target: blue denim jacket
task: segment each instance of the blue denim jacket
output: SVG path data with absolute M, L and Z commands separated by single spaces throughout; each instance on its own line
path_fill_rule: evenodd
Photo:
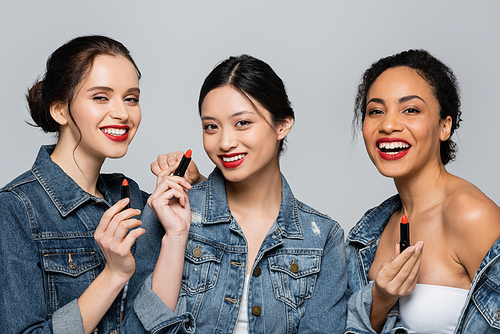
M 401 207 L 402 204 L 398 194 L 385 201 L 379 206 L 367 211 L 360 221 L 351 230 L 346 239 L 346 251 L 348 286 L 348 316 L 346 333 L 377 333 L 371 328 L 370 319 L 370 314 L 372 298 L 372 283 L 369 283 L 368 274 L 371 265 L 383 230 L 392 214 Z M 458 323 L 454 333 L 475 334 L 486 333 L 500 333 L 500 238 L 491 248 L 483 260 L 473 280 L 464 306 L 461 312 Z M 400 320 L 397 302 L 395 306 L 390 312 L 381 333 L 411 333 Z
M 284 177 L 282 177 L 282 201 L 279 215 L 264 240 L 253 265 L 249 284 L 248 307 L 244 311 L 249 315 L 249 333 L 343 333 L 345 328 L 346 312 L 345 290 L 346 286 L 343 231 L 337 222 L 296 200 Z M 247 244 L 241 229 L 229 211 L 222 174 L 217 168 L 205 182 L 194 186 L 189 192 L 192 215 L 192 221 L 185 253 L 185 261 L 180 294 L 175 312 L 170 311 L 151 290 L 151 275 L 136 298 L 134 307 L 138 317 L 148 332 L 159 333 L 232 333 L 236 322 L 242 296 L 247 259 Z M 136 258 L 142 253 L 158 255 L 163 229 L 152 212 L 144 210 L 143 221 L 147 238 L 138 239 Z
M 80 188 L 50 157 L 54 146 L 42 146 L 31 170 L 21 175 L 0 190 L 0 212 L 2 232 L 0 236 L 0 333 L 83 333 L 83 326 L 77 300 L 104 267 L 105 259 L 93 237 L 94 232 L 103 214 L 109 207 L 120 199 L 120 186 L 124 176 L 120 174 L 101 175 L 98 182 L 98 189 L 104 195 L 104 199 L 91 196 Z M 119 331 L 121 298 L 120 294 L 97 327 L 97 333 L 114 333 Z M 128 179 L 131 189 L 131 206 L 142 209 L 146 200 L 146 194 L 140 191 L 136 183 Z

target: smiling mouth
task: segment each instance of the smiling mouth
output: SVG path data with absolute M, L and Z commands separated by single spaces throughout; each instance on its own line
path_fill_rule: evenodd
M 129 130 L 131 130 L 127 127 L 119 127 L 121 128 L 113 127 L 103 127 L 105 128 L 100 128 L 100 129 L 105 136 L 112 141 L 117 142 L 123 142 L 127 140 L 129 136 Z
M 231 162 L 242 159 L 244 158 L 246 154 L 240 154 L 238 155 L 229 157 L 223 156 L 221 156 L 221 159 L 225 162 Z
M 118 137 L 124 135 L 128 130 L 129 129 L 121 128 L 101 128 L 101 131 L 109 135 Z
M 412 147 L 409 143 L 400 141 L 398 142 L 382 142 L 378 143 L 378 147 L 380 151 L 386 154 L 393 155 L 395 155 L 408 150 Z

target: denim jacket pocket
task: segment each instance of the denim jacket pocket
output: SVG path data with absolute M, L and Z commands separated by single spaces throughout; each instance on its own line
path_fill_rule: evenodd
M 212 245 L 197 240 L 189 239 L 187 246 L 186 245 L 184 268 L 182 278 L 182 288 L 187 294 L 192 295 L 204 292 L 214 287 L 217 281 L 221 259 L 223 255 L 223 250 Z
M 295 309 L 312 296 L 317 278 L 318 273 L 320 272 L 321 256 L 321 252 L 301 251 L 294 251 L 292 252 L 284 252 L 276 253 L 268 257 L 271 278 L 276 298 L 292 308 Z
M 481 285 L 476 291 L 473 296 L 474 303 L 485 320 L 492 328 L 500 329 L 500 286 L 491 280 L 486 278 Z
M 59 308 L 79 297 L 88 287 L 97 276 L 97 270 L 95 270 L 101 263 L 94 248 L 78 248 L 76 249 L 49 249 L 42 252 L 45 277 L 48 308 L 50 314 L 52 314 Z

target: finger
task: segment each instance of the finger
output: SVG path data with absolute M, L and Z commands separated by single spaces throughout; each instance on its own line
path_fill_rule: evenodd
M 196 164 L 193 159 L 191 161 L 188 166 L 187 173 L 188 174 L 190 179 L 187 180 L 189 180 L 191 184 L 198 180 L 199 180 L 200 176 L 201 176 Z
M 158 161 L 155 161 L 150 164 L 150 169 L 152 173 L 156 176 L 160 175 L 161 169 L 159 165 Z
M 417 258 L 412 267 L 411 270 L 402 286 L 402 291 L 405 291 L 405 295 L 412 293 L 415 288 L 416 282 L 417 284 L 418 275 L 422 259 L 421 253 L 422 249 L 418 247 L 419 243 L 421 244 L 421 247 L 423 247 L 423 243 L 421 240 L 420 242 L 416 244 L 416 249 L 417 247 L 415 254 L 412 256 L 417 257 Z
M 95 234 L 97 234 L 104 233 L 107 229 L 110 223 L 114 216 L 122 211 L 130 201 L 130 198 L 126 198 L 119 201 L 109 208 L 103 215 L 97 228 L 96 229 Z
M 407 284 L 408 287 L 407 282 L 411 283 L 415 278 L 418 274 L 418 272 L 420 265 L 423 242 L 419 241 L 419 249 L 416 245 L 410 247 L 401 254 L 401 256 L 408 255 L 404 253 L 406 253 L 410 248 L 414 248 L 407 253 L 411 254 L 407 261 L 403 263 L 399 271 L 395 276 L 394 281 L 395 282 L 400 285 Z
M 115 234 L 117 229 L 122 222 L 131 219 L 131 218 L 140 214 L 140 210 L 136 209 L 129 208 L 115 215 L 109 224 L 105 232 L 105 234 L 107 234 L 112 239 Z
M 415 251 L 415 246 L 411 246 L 407 248 L 404 252 L 398 255 L 399 249 L 399 245 L 395 245 L 397 249 L 394 254 L 395 258 L 384 268 L 384 274 L 388 279 L 392 281 L 401 270 L 408 261 L 414 261 L 410 263 L 413 265 L 413 262 L 417 259 L 410 260 Z
M 116 244 L 118 244 L 124 240 L 127 235 L 127 234 L 132 228 L 141 226 L 142 224 L 143 223 L 139 220 L 135 219 L 130 219 L 122 221 L 118 224 L 118 225 L 112 238 L 112 241 Z
M 130 231 L 122 242 L 122 246 L 126 248 L 126 249 L 130 251 L 131 248 L 137 238 L 146 233 L 146 230 L 143 228 L 137 228 Z
M 157 175 L 157 184 L 158 184 L 164 181 L 166 177 L 172 176 L 177 167 L 177 165 L 173 165 L 166 168 Z
M 176 151 L 178 152 L 171 152 L 167 154 L 167 159 L 169 166 L 173 166 L 178 164 L 182 158 L 182 156 L 185 154 L 181 151 Z
M 177 176 L 165 176 L 157 185 L 151 196 L 156 197 L 161 196 L 162 193 L 166 192 L 170 188 L 176 188 L 180 190 L 185 189 L 191 189 L 192 186 L 189 183 L 185 178 Z

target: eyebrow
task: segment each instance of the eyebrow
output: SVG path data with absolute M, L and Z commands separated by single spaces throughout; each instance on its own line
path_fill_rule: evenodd
M 405 96 L 398 99 L 398 103 L 403 103 L 414 99 L 418 99 L 426 103 L 424 99 L 423 99 L 417 95 L 407 95 L 409 96 Z M 384 100 L 380 98 L 371 98 L 367 103 L 367 105 L 372 102 L 381 104 L 386 105 L 385 100 Z
M 410 96 L 405 96 L 400 98 L 398 101 L 399 103 L 403 103 L 409 101 L 413 99 L 418 99 L 424 102 L 425 104 L 425 100 L 424 100 L 420 97 L 417 95 L 408 95 Z
M 245 110 L 243 111 L 237 112 L 233 114 L 230 115 L 229 118 L 232 118 L 240 116 L 246 114 L 253 114 L 253 112 Z M 216 120 L 216 118 L 211 116 L 203 116 L 202 115 L 201 120 Z
M 115 91 L 110 87 L 106 86 L 96 86 L 88 89 L 87 91 L 90 92 L 98 90 L 102 90 L 104 91 L 111 92 Z M 132 93 L 140 94 L 140 89 L 137 87 L 131 87 L 133 88 L 129 88 L 126 92 L 127 94 Z

